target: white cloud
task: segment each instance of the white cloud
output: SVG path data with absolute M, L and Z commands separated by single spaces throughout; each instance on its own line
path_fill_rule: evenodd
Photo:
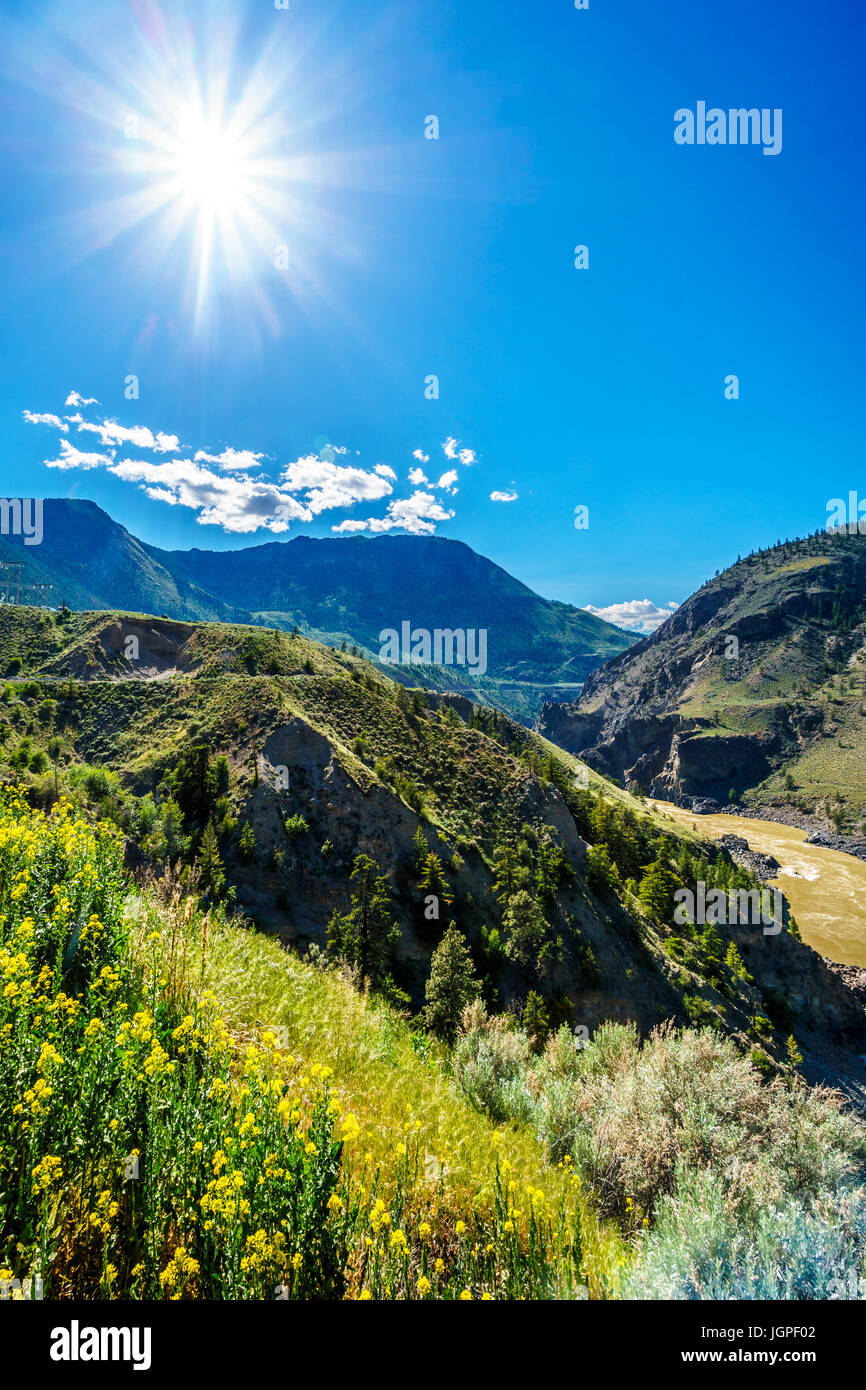
M 59 441 L 60 455 L 57 459 L 43 459 L 44 466 L 65 470 L 78 469 L 88 470 L 104 466 L 110 466 L 114 460 L 114 453 L 108 454 L 82 452 L 76 448 L 64 438 Z
M 197 451 L 194 456 L 195 461 L 212 463 L 227 471 L 234 471 L 258 468 L 264 455 L 250 450 L 238 450 L 231 447 L 226 447 L 221 454 L 214 455 L 202 450 Z
M 453 437 L 450 437 L 443 443 L 442 448 L 445 455 L 449 460 L 459 460 L 460 463 L 466 466 L 470 466 L 476 462 L 477 457 L 475 451 L 465 447 L 461 448 L 458 441 Z
M 455 516 L 453 510 L 446 510 L 432 494 L 416 491 L 410 498 L 395 500 L 388 505 L 386 518 L 387 526 L 380 522 L 371 523 L 371 529 L 377 530 L 398 527 L 405 529 L 413 534 L 434 534 L 436 523 L 447 521 Z
M 490 500 L 495 502 L 508 503 L 517 500 L 518 496 L 516 491 L 507 492 L 501 491 L 494 491 L 490 493 Z
M 30 423 L 50 425 L 64 433 L 68 433 L 68 425 L 56 415 L 48 413 L 34 413 L 25 409 L 22 413 L 24 420 Z
M 446 510 L 431 493 L 416 492 L 409 498 L 395 500 L 388 504 L 385 517 L 372 518 L 365 522 L 358 521 L 351 527 L 344 522 L 332 528 L 335 531 L 358 531 L 366 529 L 374 533 L 388 532 L 394 529 L 404 529 L 415 535 L 430 535 L 435 533 L 436 524 L 451 519 L 454 515 L 453 510 Z
M 193 510 L 200 525 L 218 525 L 228 532 L 247 534 L 263 528 L 276 533 L 287 531 L 292 521 L 310 522 L 327 510 L 351 507 L 360 502 L 375 503 L 392 496 L 398 478 L 393 468 L 383 462 L 369 468 L 335 462 L 335 456 L 349 454 L 348 446 L 332 446 L 289 463 L 273 482 L 259 474 L 264 454 L 227 445 L 217 454 L 200 449 L 191 457 L 153 458 L 117 455 L 122 450 L 142 450 L 158 455 L 189 453 L 176 436 L 141 425 L 125 426 L 112 419 L 90 421 L 75 413 L 66 417 L 23 411 L 27 422 L 50 425 L 66 435 L 71 425 L 100 439 L 105 452 L 87 452 L 60 438 L 58 456 L 43 460 L 46 466 L 63 470 L 104 468 L 122 480 L 140 487 L 152 500 Z M 429 492 L 415 491 L 410 497 L 389 501 L 384 516 L 367 520 L 347 519 L 331 528 L 338 532 L 406 530 L 415 535 L 433 534 L 437 524 L 454 516 Z M 72 390 L 66 404 L 77 408 L 100 403 Z M 453 493 L 458 474 L 455 468 L 442 475 L 437 486 Z M 410 470 L 411 486 L 432 486 L 420 467 Z M 417 449 L 412 456 L 426 462 L 429 458 Z
M 585 605 L 586 610 L 598 617 L 617 626 L 646 635 L 653 632 L 680 606 L 672 601 L 660 607 L 648 599 L 627 601 L 603 607 Z
M 101 423 L 85 421 L 80 415 L 67 417 L 71 423 L 76 424 L 79 430 L 97 434 L 104 446 L 108 447 L 127 444 L 137 448 L 148 449 L 158 453 L 176 452 L 180 448 L 179 437 L 160 432 L 154 433 L 146 426 L 125 427 L 112 420 L 105 420 Z
M 426 465 L 429 461 L 429 455 L 424 453 L 421 449 L 417 449 L 412 452 L 412 457 L 422 464 Z
M 198 512 L 197 521 L 203 525 L 218 525 L 230 532 L 244 534 L 263 528 L 278 533 L 287 531 L 292 520 L 312 521 L 313 512 L 276 485 L 251 478 L 245 474 L 234 475 L 218 474 L 191 461 L 178 459 L 164 462 L 125 459 L 111 466 L 111 472 L 122 479 L 142 485 L 149 497 L 176 505 L 181 505 Z
M 377 471 L 369 472 L 357 467 L 339 465 L 315 455 L 309 455 L 289 464 L 280 477 L 280 486 L 288 492 L 305 491 L 307 506 L 313 514 L 339 507 L 349 506 L 358 501 L 379 500 L 393 492 L 391 482 Z

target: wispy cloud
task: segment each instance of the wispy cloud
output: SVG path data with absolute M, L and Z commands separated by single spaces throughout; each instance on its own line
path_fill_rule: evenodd
M 515 491 L 508 492 L 502 491 L 492 491 L 490 494 L 490 500 L 495 502 L 508 503 L 517 500 L 519 494 Z
M 418 462 L 426 465 L 429 461 L 429 455 L 425 453 L 420 449 L 413 450 L 412 457 Z
M 194 456 L 194 461 L 212 463 L 226 471 L 238 471 L 258 468 L 264 455 L 250 450 L 239 450 L 228 446 L 219 454 L 211 454 L 203 450 L 197 451 Z
M 61 419 L 57 415 L 45 413 L 34 413 L 25 409 L 22 413 L 24 420 L 33 424 L 45 424 L 57 429 L 64 433 L 68 433 L 69 425 Z
M 601 607 L 586 604 L 585 609 L 598 617 L 619 627 L 646 635 L 653 632 L 680 606 L 672 601 L 660 607 L 648 599 L 638 599 Z
M 42 460 L 46 467 L 65 470 L 80 469 L 89 470 L 101 467 L 110 467 L 114 461 L 114 455 L 95 452 L 83 452 L 70 443 L 66 438 L 59 440 L 60 455 L 56 458 Z
M 76 391 L 72 390 L 67 397 L 64 404 L 68 407 L 81 408 L 100 403 L 94 398 L 85 398 Z
M 88 432 L 98 435 L 104 447 L 127 445 L 137 448 L 148 449 L 157 453 L 166 453 L 177 452 L 181 446 L 177 436 L 159 432 L 155 433 L 146 426 L 137 426 L 125 427 L 110 419 L 99 422 L 88 421 L 79 415 L 68 416 L 69 423 L 75 424 L 80 432 Z

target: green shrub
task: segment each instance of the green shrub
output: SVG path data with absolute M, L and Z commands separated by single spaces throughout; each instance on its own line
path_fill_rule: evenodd
M 284 826 L 286 833 L 292 842 L 302 835 L 308 833 L 309 827 L 305 818 L 299 813 L 295 813 L 290 816 L 286 817 L 284 821 Z
M 645 1237 L 638 1260 L 626 1277 L 624 1296 L 631 1299 L 770 1300 L 820 1300 L 852 1297 L 851 1276 L 857 1289 L 857 1277 L 866 1256 L 866 1202 L 862 1191 L 841 1191 L 822 1209 L 813 1209 L 795 1197 L 760 1208 L 747 1228 L 728 1209 L 724 1187 L 708 1171 L 683 1173 L 675 1197 L 663 1197 L 654 1230 Z

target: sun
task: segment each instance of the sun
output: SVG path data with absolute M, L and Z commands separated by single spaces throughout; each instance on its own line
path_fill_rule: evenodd
M 187 244 L 195 322 L 201 323 L 214 283 L 243 285 L 273 266 L 274 248 L 287 242 L 298 221 L 298 205 L 291 195 L 291 173 L 283 141 L 284 123 L 245 93 L 231 103 L 223 90 L 212 95 L 193 81 L 183 97 L 165 90 L 151 102 L 153 108 L 128 152 L 128 168 L 140 181 L 140 202 L 133 208 L 139 217 L 153 216 L 155 229 L 167 248 Z
M 128 8 L 136 13 L 136 37 L 121 48 L 111 44 L 91 71 L 72 69 L 83 94 L 77 102 L 102 129 L 75 150 L 76 160 L 94 176 L 78 206 L 63 218 L 63 237 L 70 258 L 83 258 L 116 244 L 126 260 L 130 285 L 144 298 L 172 295 L 177 312 L 210 346 L 229 324 L 258 339 L 283 336 L 289 322 L 344 313 L 338 299 L 346 266 L 358 266 L 358 194 L 382 189 L 382 162 L 351 133 L 349 150 L 330 143 L 341 110 L 359 106 L 364 90 L 355 60 L 339 63 L 328 54 L 325 82 L 313 57 L 318 35 L 294 42 L 279 21 L 258 39 L 244 18 L 244 3 L 164 6 L 157 0 L 129 0 Z
M 212 214 L 226 214 L 240 210 L 245 197 L 251 190 L 250 169 L 241 140 L 214 118 L 208 119 L 203 112 L 192 110 L 181 116 L 175 142 L 169 153 L 168 165 L 178 184 L 178 196 L 206 216 Z

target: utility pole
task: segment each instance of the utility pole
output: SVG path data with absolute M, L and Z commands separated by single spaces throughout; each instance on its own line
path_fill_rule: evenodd
M 25 562 L 14 560 L 0 561 L 0 585 L 3 589 L 0 603 L 20 606 L 22 602 L 22 593 L 25 606 L 29 602 L 37 606 L 52 594 L 53 588 L 51 583 L 25 581 Z

